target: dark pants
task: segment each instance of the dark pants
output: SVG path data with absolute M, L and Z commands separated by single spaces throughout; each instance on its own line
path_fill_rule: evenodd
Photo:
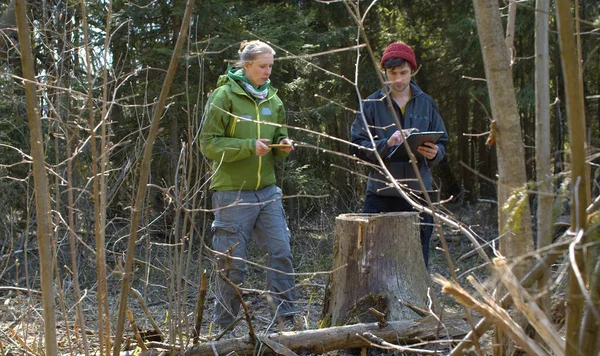
M 367 194 L 365 198 L 365 202 L 363 210 L 364 213 L 380 213 L 391 212 L 416 211 L 403 197 L 380 196 L 373 194 Z M 419 213 L 420 225 L 420 236 L 422 247 L 422 251 L 426 267 L 428 267 L 428 258 L 430 241 L 433 229 L 433 218 L 431 215 L 424 213 Z

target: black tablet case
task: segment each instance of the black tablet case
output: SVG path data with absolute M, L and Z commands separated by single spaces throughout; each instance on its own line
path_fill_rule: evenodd
M 423 159 L 423 156 L 417 151 L 417 147 L 424 144 L 425 142 L 429 142 L 436 143 L 445 133 L 441 131 L 434 131 L 432 132 L 413 132 L 408 136 L 403 144 L 399 145 L 388 155 L 387 160 L 392 162 L 397 161 L 407 161 L 409 157 L 405 145 L 408 144 L 415 157 L 419 160 Z

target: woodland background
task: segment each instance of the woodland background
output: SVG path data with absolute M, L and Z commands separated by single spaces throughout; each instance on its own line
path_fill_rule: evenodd
M 36 203 L 24 74 L 14 11 L 2 0 L 0 26 L 4 29 L 0 75 L 0 284 L 6 301 L 18 304 L 21 311 L 0 334 L 2 347 L 24 347 L 8 329 L 15 330 L 25 344 L 43 348 L 40 335 L 32 337 L 25 325 L 42 323 L 38 296 L 30 291 L 42 289 L 44 271 L 50 273 L 53 289 L 58 297 L 57 322 L 73 324 L 77 314 L 99 333 L 89 337 L 104 351 L 122 316 L 121 285 L 133 284 L 148 302 L 158 295 L 169 302 L 163 317 L 172 343 L 186 344 L 201 273 L 211 265 L 201 246 L 210 241 L 208 166 L 199 151 L 197 137 L 207 96 L 236 55 L 241 39 L 268 41 L 278 52 L 271 80 L 287 108 L 290 135 L 298 145 L 290 158 L 277 164 L 279 184 L 284 189 L 286 213 L 295 238 L 295 261 L 300 272 L 326 271 L 331 245 L 333 220 L 337 214 L 361 211 L 367 169 L 347 155 L 350 126 L 363 99 L 381 86 L 377 61 L 388 43 L 402 40 L 414 48 L 420 68 L 413 79 L 437 101 L 450 138 L 446 158 L 434 173 L 441 199 L 448 200 L 445 212 L 460 226 L 495 220 L 498 204 L 498 153 L 493 142 L 493 117 L 473 2 L 461 0 L 361 1 L 196 1 L 175 72 L 167 72 L 185 17 L 185 1 L 81 1 L 32 0 L 27 4 L 34 69 L 50 206 L 44 217 L 49 220 L 53 259 L 45 267 L 37 245 L 41 218 Z M 537 222 L 536 123 L 535 0 L 512 2 L 516 9 L 511 68 L 520 126 L 513 127 L 522 137 L 526 215 Z M 554 2 L 550 2 L 548 40 L 550 110 L 549 117 L 552 223 L 565 216 L 568 227 L 571 149 L 562 61 Z M 577 17 L 581 61 L 587 173 L 591 201 L 599 195 L 600 97 L 600 3 L 584 0 L 568 4 Z M 497 240 L 497 221 L 488 226 L 470 226 L 483 244 Z M 161 105 L 161 92 L 170 73 L 175 73 L 168 95 Z M 509 3 L 499 2 L 504 27 L 508 19 Z M 306 285 L 324 283 L 317 274 L 305 278 Z M 135 201 L 142 202 L 139 216 L 133 218 Z M 131 268 L 134 272 L 124 279 L 122 272 Z M 321 294 L 319 287 L 305 296 Z M 150 147 L 150 156 L 144 156 L 144 148 Z M 142 172 L 151 159 L 147 176 Z M 148 139 L 155 127 L 155 141 Z M 473 215 L 485 217 L 473 223 Z

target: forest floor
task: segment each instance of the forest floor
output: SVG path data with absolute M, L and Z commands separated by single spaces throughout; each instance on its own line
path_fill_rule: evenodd
M 318 222 L 313 221 L 292 229 L 292 245 L 296 270 L 299 274 L 296 279 L 298 285 L 297 294 L 299 315 L 298 320 L 305 329 L 318 329 L 320 323 L 325 289 L 328 277 L 328 273 L 316 273 L 330 270 L 333 258 L 333 242 L 334 218 L 321 217 Z M 41 299 L 39 295 L 0 289 L 0 355 L 43 354 L 43 328 Z M 193 327 L 199 279 L 182 281 L 187 291 L 180 298 L 166 292 L 171 288 L 158 278 L 145 285 L 136 280 L 135 286 L 143 292 L 150 313 L 166 336 L 169 329 L 176 328 L 169 316 L 184 315 L 178 329 L 182 331 L 170 343 L 189 346 L 189 336 Z M 459 232 L 443 227 L 444 234 L 459 282 L 465 287 L 467 275 L 473 275 L 482 282 L 487 278 L 487 270 L 480 257 L 473 253 L 473 245 Z M 260 291 L 264 283 L 264 270 L 249 266 L 247 288 L 244 297 L 251 315 L 253 326 L 258 333 L 278 330 L 269 313 L 269 305 Z M 497 236 L 496 207 L 488 203 L 481 203 L 475 206 L 469 205 L 450 207 L 457 219 L 467 225 L 483 238 L 481 245 Z M 74 318 L 69 318 L 69 328 L 65 327 L 60 307 L 57 311 L 58 326 L 57 335 L 62 354 L 80 354 L 73 342 L 82 339 L 73 332 Z M 430 275 L 438 274 L 450 279 L 450 273 L 439 236 L 433 231 L 430 254 Z M 88 291 L 82 302 L 87 325 L 92 350 L 97 350 L 98 343 L 95 294 Z M 129 304 L 139 329 L 151 330 L 152 326 L 140 303 L 131 295 Z M 212 339 L 215 335 L 209 322 L 214 300 L 209 289 L 201 330 L 201 339 Z M 115 319 L 118 311 L 120 284 L 116 278 L 109 285 L 110 294 L 111 319 Z M 461 311 L 454 300 L 442 294 L 439 286 L 432 283 L 432 287 L 443 308 L 448 311 Z M 134 354 L 137 345 L 129 324 L 126 333 L 128 354 Z M 236 327 L 235 333 L 230 333 L 224 337 L 242 336 L 247 334 L 246 320 L 241 320 Z M 264 262 L 264 256 L 254 247 L 249 250 L 249 259 L 260 264 Z M 65 309 L 68 315 L 74 315 L 74 299 L 65 297 Z M 68 291 L 73 286 L 63 284 L 62 289 Z

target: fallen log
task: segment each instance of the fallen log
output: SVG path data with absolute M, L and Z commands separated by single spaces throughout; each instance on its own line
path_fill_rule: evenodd
M 274 354 L 272 348 L 283 350 L 288 349 L 298 354 L 321 354 L 326 352 L 348 348 L 360 348 L 369 346 L 369 342 L 357 336 L 366 333 L 372 334 L 390 343 L 407 345 L 428 340 L 462 337 L 470 330 L 467 324 L 461 316 L 449 316 L 444 319 L 441 326 L 435 317 L 430 316 L 416 320 L 392 321 L 383 326 L 378 323 L 369 323 L 349 325 L 312 330 L 274 333 L 258 337 L 259 343 L 262 339 L 262 346 L 265 354 Z M 226 355 L 234 352 L 240 354 L 253 354 L 259 348 L 247 336 L 242 338 L 223 340 L 195 345 L 183 351 L 181 355 L 188 356 L 211 355 Z

